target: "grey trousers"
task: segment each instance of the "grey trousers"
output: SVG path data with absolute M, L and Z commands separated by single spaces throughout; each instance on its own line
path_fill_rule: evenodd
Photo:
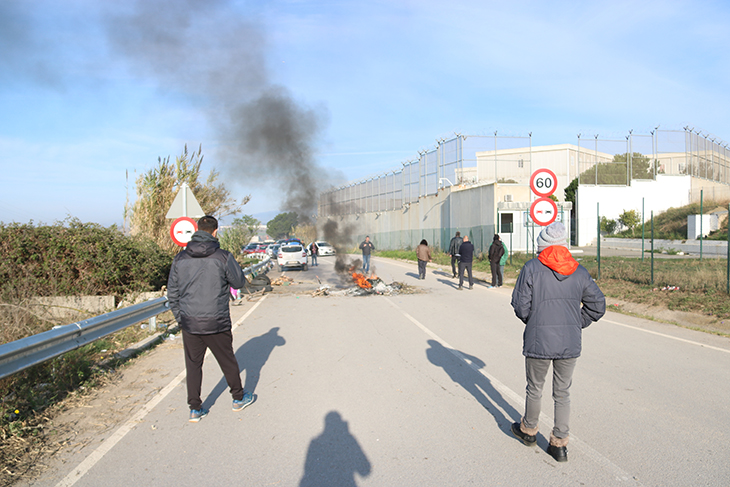
M 566 359 L 538 359 L 526 357 L 525 363 L 527 383 L 526 392 L 525 414 L 523 419 L 524 427 L 537 429 L 541 407 L 542 392 L 546 376 L 551 363 L 553 367 L 552 395 L 554 403 L 554 422 L 553 435 L 557 438 L 565 438 L 569 437 L 570 401 L 569 389 L 572 383 L 572 376 L 578 358 Z

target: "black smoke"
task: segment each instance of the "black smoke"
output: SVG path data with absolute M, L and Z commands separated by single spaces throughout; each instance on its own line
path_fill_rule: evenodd
M 267 37 L 263 24 L 257 21 L 253 12 L 242 11 L 251 7 L 225 0 L 137 0 L 106 16 L 111 49 L 126 60 L 134 73 L 154 80 L 160 89 L 175 96 L 181 96 L 204 113 L 220 144 L 220 153 L 226 158 L 228 174 L 245 184 L 273 184 L 280 192 L 283 201 L 281 211 L 296 211 L 300 220 L 306 222 L 316 213 L 319 190 L 328 186 L 327 173 L 315 159 L 315 151 L 327 119 L 327 109 L 308 107 L 297 101 L 287 88 L 277 85 L 271 80 L 267 63 Z

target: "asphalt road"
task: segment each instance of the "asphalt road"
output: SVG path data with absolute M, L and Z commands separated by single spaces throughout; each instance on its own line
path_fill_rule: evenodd
M 123 486 L 136 485 L 348 486 L 563 485 L 728 485 L 730 448 L 726 425 L 730 420 L 730 339 L 612 313 L 583 332 L 583 352 L 574 374 L 569 462 L 557 464 L 545 451 L 552 422 L 552 403 L 547 385 L 537 448 L 526 447 L 510 434 L 510 423 L 519 420 L 524 404 L 524 362 L 521 350 L 523 327 L 509 306 L 511 288 L 487 289 L 481 282 L 472 290 L 457 291 L 449 269 L 428 271 L 426 281 L 418 281 L 416 265 L 372 258 L 377 274 L 387 282 L 402 281 L 419 287 L 422 292 L 395 296 L 313 297 L 306 292 L 318 286 L 317 279 L 337 285 L 332 258 L 321 258 L 319 267 L 285 273 L 297 282 L 256 301 L 233 307 L 235 347 L 247 388 L 254 390 L 257 402 L 240 412 L 233 412 L 220 370 L 211 356 L 206 361 L 202 396 L 211 413 L 198 424 L 188 423 L 182 350 L 178 339 L 170 340 L 134 363 L 115 386 L 99 391 L 85 410 L 67 410 L 67 447 L 45 461 L 49 468 L 29 485 Z

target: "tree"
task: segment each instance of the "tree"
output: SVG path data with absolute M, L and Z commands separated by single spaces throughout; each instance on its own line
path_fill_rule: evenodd
M 612 162 L 608 163 L 599 163 L 580 174 L 579 180 L 585 184 L 617 184 L 624 185 L 628 183 L 627 178 L 627 165 L 628 153 L 614 155 Z M 654 169 L 658 167 L 658 161 L 654 161 L 653 167 L 650 158 L 638 152 L 633 152 L 631 156 L 631 179 L 654 179 Z
M 158 166 L 139 176 L 136 182 L 137 199 L 132 208 L 131 233 L 148 237 L 170 253 L 179 249 L 169 238 L 170 222 L 165 217 L 182 183 L 187 183 L 205 213 L 219 218 L 226 215 L 235 214 L 250 200 L 250 196 L 244 197 L 240 203 L 233 199 L 223 183 L 216 184 L 219 173 L 212 169 L 204 183 L 199 181 L 203 159 L 202 145 L 197 152 L 188 153 L 187 144 L 182 153 L 172 164 L 169 155 L 166 159 L 158 158 Z
M 578 187 L 578 182 L 579 184 L 578 178 L 574 178 L 570 183 L 564 190 L 565 202 L 571 202 L 575 209 L 576 199 L 575 201 L 576 196 L 576 192 Z
M 296 212 L 287 212 L 279 214 L 267 223 L 267 233 L 275 239 L 285 238 L 293 234 L 293 228 L 298 224 L 298 216 Z
M 315 240 L 317 236 L 316 227 L 312 224 L 298 224 L 293 231 L 295 236 L 301 239 L 305 244 L 305 245 Z
M 260 223 L 260 221 L 249 215 L 244 215 L 234 219 L 230 227 L 219 231 L 218 236 L 221 248 L 230 252 L 237 256 L 240 253 L 242 248 L 249 243 L 256 230 Z
M 632 237 L 634 234 L 634 228 L 640 223 L 641 219 L 638 210 L 625 210 L 619 217 L 618 222 L 623 226 L 632 231 Z
M 609 235 L 613 234 L 616 230 L 618 223 L 616 220 L 610 219 L 604 216 L 601 217 L 600 227 L 601 231 Z

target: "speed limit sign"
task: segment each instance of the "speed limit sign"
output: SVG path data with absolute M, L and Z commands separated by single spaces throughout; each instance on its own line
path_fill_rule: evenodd
M 551 195 L 555 192 L 557 185 L 557 179 L 555 173 L 551 170 L 546 168 L 542 168 L 534 171 L 530 179 L 530 187 L 533 193 L 540 197 L 547 197 Z
M 173 222 L 170 229 L 170 236 L 175 244 L 181 247 L 185 247 L 190 240 L 197 229 L 197 225 L 194 220 L 188 217 L 180 217 Z
M 530 208 L 530 216 L 535 223 L 542 226 L 547 226 L 554 222 L 557 219 L 558 209 L 556 204 L 551 198 L 541 197 L 533 202 Z

